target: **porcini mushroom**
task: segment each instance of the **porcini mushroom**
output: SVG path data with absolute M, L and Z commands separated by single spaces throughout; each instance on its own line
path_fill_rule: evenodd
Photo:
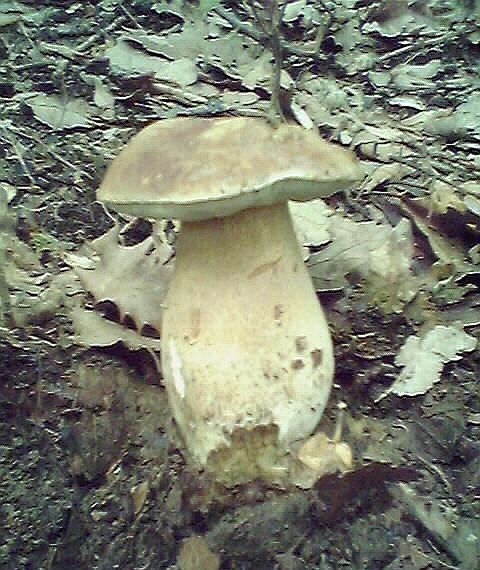
M 288 210 L 288 200 L 302 201 L 329 196 L 341 189 L 350 188 L 363 174 L 351 153 L 321 139 L 317 134 L 294 125 L 282 125 L 276 129 L 260 118 L 178 118 L 158 121 L 137 134 L 110 166 L 98 193 L 99 200 L 118 211 L 151 218 L 176 218 L 183 221 L 176 249 L 176 269 L 165 303 L 162 331 L 162 370 L 174 417 L 192 458 L 227 485 L 259 477 L 271 482 L 288 479 L 289 452 L 292 444 L 309 436 L 322 416 L 331 388 L 334 366 L 332 344 L 326 320 L 303 262 Z

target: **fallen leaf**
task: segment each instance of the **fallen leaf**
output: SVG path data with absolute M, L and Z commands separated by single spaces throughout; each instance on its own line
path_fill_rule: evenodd
M 395 363 L 403 368 L 402 372 L 390 387 L 379 399 L 391 393 L 401 396 L 414 396 L 426 393 L 440 378 L 441 372 L 445 363 L 462 359 L 462 353 L 474 350 L 477 344 L 477 340 L 463 331 L 451 326 L 438 325 L 421 338 L 414 336 L 409 336 L 396 357 Z
M 85 269 L 85 260 L 79 259 L 79 265 L 75 265 L 74 257 L 69 259 L 86 290 L 93 295 L 97 304 L 111 302 L 118 308 L 120 319 L 123 323 L 127 317 L 135 323 L 137 330 L 141 332 L 144 326 L 149 325 L 161 335 L 162 306 L 173 272 L 173 263 L 168 261 L 171 256 L 171 248 L 164 243 L 156 243 L 151 236 L 138 244 L 128 247 L 120 245 L 118 241 L 120 228 L 116 226 L 107 233 L 90 243 L 99 258 L 95 269 Z
M 87 127 L 91 126 L 90 119 L 95 113 L 95 109 L 82 99 L 64 98 L 54 95 L 50 95 L 40 94 L 26 101 L 26 104 L 30 106 L 37 120 L 57 130 L 70 129 L 80 127 Z
M 219 556 L 211 551 L 208 546 L 205 539 L 199 536 L 191 536 L 183 542 L 178 559 L 178 564 L 181 570 L 218 570 L 220 567 L 220 561 Z
M 193 84 L 197 81 L 198 75 L 195 62 L 189 58 L 184 57 L 180 57 L 172 61 L 167 61 L 162 58 L 148 54 L 134 48 L 126 41 L 120 40 L 112 47 L 107 49 L 105 54 L 109 59 L 112 65 L 133 76 L 137 76 L 143 73 L 151 74 L 158 80 L 171 82 L 183 87 Z
M 133 501 L 135 514 L 138 515 L 142 509 L 148 496 L 150 489 L 150 485 L 148 480 L 132 487 L 130 491 Z
M 121 343 L 131 350 L 136 350 L 147 349 L 155 351 L 160 351 L 161 340 L 143 336 L 137 332 L 105 318 L 96 312 L 86 310 L 78 307 L 73 309 L 71 316 L 74 325 L 76 342 L 84 346 L 91 347 L 108 347 L 116 344 Z

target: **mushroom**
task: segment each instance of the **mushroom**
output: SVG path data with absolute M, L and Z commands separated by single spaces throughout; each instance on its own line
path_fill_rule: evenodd
M 258 478 L 271 482 L 289 481 L 289 457 L 292 446 L 310 435 L 321 418 L 330 393 L 334 369 L 332 344 L 326 320 L 306 269 L 289 214 L 288 200 L 306 201 L 349 188 L 364 177 L 355 159 L 348 151 L 322 140 L 316 133 L 286 123 L 276 129 L 261 118 L 177 118 L 158 121 L 137 134 L 110 165 L 97 196 L 106 205 L 124 213 L 151 218 L 178 218 L 182 223 L 176 246 L 176 268 L 165 302 L 162 330 L 162 369 L 173 415 L 193 461 L 227 485 Z

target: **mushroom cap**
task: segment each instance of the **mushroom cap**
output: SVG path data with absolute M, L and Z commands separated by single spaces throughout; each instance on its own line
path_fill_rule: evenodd
M 340 190 L 347 189 L 363 178 L 363 174 L 353 154 L 340 147 L 322 140 L 318 135 L 297 125 L 284 124 L 276 128 L 261 118 L 195 118 L 166 119 L 158 121 L 139 132 L 126 146 L 110 166 L 98 191 L 98 199 L 115 210 L 137 216 L 157 218 L 175 218 L 186 221 L 195 221 L 231 215 L 248 208 L 270 205 L 291 200 L 303 201 L 330 196 Z

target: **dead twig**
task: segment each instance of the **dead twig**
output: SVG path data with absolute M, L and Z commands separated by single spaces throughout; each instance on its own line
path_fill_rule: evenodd
M 258 11 L 254 0 L 248 0 L 248 4 L 253 14 L 255 20 L 258 26 L 268 39 L 268 44 L 272 52 L 274 60 L 274 65 L 271 80 L 271 101 L 268 119 L 274 126 L 286 121 L 285 115 L 283 111 L 280 98 L 281 96 L 281 75 L 283 60 L 283 51 L 280 34 L 281 34 L 281 25 L 286 5 L 285 3 L 282 8 L 279 7 L 278 0 L 272 0 L 269 18 L 266 18 L 262 15 Z
M 262 44 L 268 44 L 269 38 L 265 33 L 256 29 L 252 26 L 246 23 L 221 6 L 218 6 L 213 9 L 223 18 L 236 29 Z M 316 61 L 322 61 L 326 58 L 321 57 L 321 52 L 315 50 L 306 50 L 298 47 L 287 41 L 280 39 L 280 45 L 283 52 L 285 54 L 293 55 L 304 58 L 312 58 Z
M 3 139 L 10 143 L 15 153 L 13 156 L 13 158 L 17 159 L 21 166 L 25 174 L 33 186 L 37 186 L 36 185 L 35 181 L 26 164 L 16 140 L 9 131 L 5 125 L 6 124 L 1 124 L 0 127 L 1 128 L 5 138 Z
M 85 171 L 80 169 L 76 166 L 51 149 L 49 146 L 44 143 L 38 138 L 32 135 L 23 132 L 9 123 L 8 128 L 2 123 L 1 127 L 8 137 L 9 135 L 9 131 L 15 132 L 16 134 L 34 142 L 46 150 L 51 156 L 70 169 L 79 171 L 84 177 L 90 180 L 94 178 Z M 28 169 L 26 173 L 33 185 L 36 185 L 33 177 L 29 176 Z M 19 161 L 24 169 L 27 167 L 22 162 L 22 158 L 18 156 Z

